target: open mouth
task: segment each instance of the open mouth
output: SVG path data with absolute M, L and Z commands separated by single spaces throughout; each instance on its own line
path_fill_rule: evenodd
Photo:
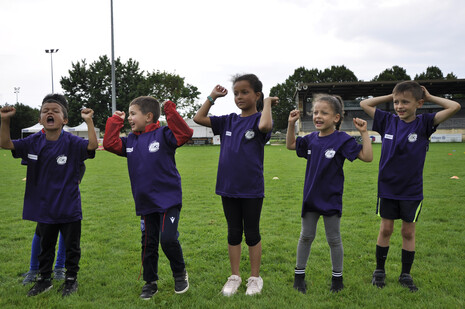
M 54 124 L 54 118 L 52 116 L 48 116 L 46 122 L 47 120 L 47 124 Z

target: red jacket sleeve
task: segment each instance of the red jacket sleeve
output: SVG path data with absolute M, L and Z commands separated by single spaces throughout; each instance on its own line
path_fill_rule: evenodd
M 179 114 L 176 110 L 176 104 L 168 100 L 164 105 L 164 109 L 168 126 L 173 133 L 177 141 L 177 145 L 180 146 L 186 143 L 193 135 L 193 131 Z
M 123 151 L 123 145 L 121 139 L 119 138 L 119 134 L 124 125 L 124 120 L 114 114 L 113 116 L 108 118 L 106 124 L 104 137 L 103 142 L 103 146 L 105 150 L 109 151 L 118 155 L 122 155 Z

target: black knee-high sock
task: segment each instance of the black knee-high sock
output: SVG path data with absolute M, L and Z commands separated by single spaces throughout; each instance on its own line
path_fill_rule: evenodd
M 376 245 L 376 262 L 377 264 L 376 269 L 385 270 L 385 262 L 387 258 L 387 255 L 389 250 L 389 246 L 385 247 L 382 247 L 378 245 Z
M 404 273 L 409 274 L 414 260 L 415 252 L 416 251 L 409 251 L 402 249 L 402 259 L 401 257 L 402 265 L 402 273 Z

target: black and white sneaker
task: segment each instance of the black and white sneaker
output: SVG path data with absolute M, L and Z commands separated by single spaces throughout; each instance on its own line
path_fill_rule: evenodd
M 39 277 L 34 285 L 29 291 L 27 295 L 28 296 L 35 296 L 42 293 L 49 291 L 53 286 L 50 278 L 44 279 L 43 277 Z
M 403 287 L 407 287 L 411 292 L 416 292 L 418 289 L 414 283 L 412 278 L 410 274 L 404 273 L 402 273 L 399 278 L 399 282 Z
M 66 277 L 62 287 L 62 297 L 66 297 L 74 293 L 78 290 L 78 285 L 77 278 L 73 277 Z
M 188 275 L 187 271 L 185 271 L 181 274 L 176 276 L 174 276 L 175 286 L 175 293 L 177 294 L 181 294 L 186 292 L 189 288 Z
M 372 282 L 373 285 L 378 287 L 379 288 L 383 288 L 385 285 L 385 281 L 386 275 L 384 270 L 380 269 L 376 269 L 373 273 Z
M 158 289 L 156 281 L 155 281 L 151 283 L 149 283 L 147 282 L 143 287 L 140 296 L 141 299 L 146 300 L 150 300 L 154 294 L 155 295 L 158 291 Z

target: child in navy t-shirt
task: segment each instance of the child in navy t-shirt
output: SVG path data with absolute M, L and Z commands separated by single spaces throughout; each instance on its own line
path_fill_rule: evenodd
M 146 282 L 139 297 L 148 301 L 158 290 L 158 247 L 160 242 L 164 253 L 169 260 L 175 283 L 175 292 L 179 294 L 187 291 L 189 287 L 181 246 L 178 240 L 178 226 L 182 204 L 181 178 L 176 167 L 175 158 L 176 149 L 186 143 L 192 135 L 193 131 L 177 112 L 175 104 L 169 100 L 164 103 L 164 109 L 168 125 L 161 127 L 158 121 L 160 114 L 160 103 L 153 97 L 143 96 L 135 99 L 130 103 L 128 120 L 132 131 L 127 137 L 119 137 L 119 133 L 122 128 L 126 113 L 117 110 L 107 121 L 103 145 L 105 149 L 118 155 L 127 157 L 128 168 L 133 196 L 135 201 L 136 214 L 141 217 L 143 278 Z
M 228 296 L 235 294 L 242 281 L 239 274 L 242 234 L 244 232 L 249 251 L 251 267 L 251 275 L 248 280 L 246 295 L 253 295 L 261 292 L 263 285 L 263 281 L 259 274 L 261 259 L 261 238 L 259 230 L 259 223 L 264 194 L 263 164 L 264 154 L 264 146 L 270 138 L 272 127 L 271 105 L 279 100 L 275 97 L 263 100 L 262 83 L 253 73 L 235 77 L 233 84 L 235 103 L 241 111 L 240 115 L 234 113 L 218 117 L 207 114 L 217 98 L 225 96 L 228 92 L 224 87 L 217 85 L 193 119 L 196 123 L 212 128 L 214 135 L 220 135 L 221 147 L 217 176 L 216 193 L 222 197 L 223 208 L 228 226 L 228 249 L 232 274 L 228 279 L 222 290 L 223 295 Z M 257 106 L 263 105 L 263 111 L 258 113 Z
M 327 241 L 330 247 L 332 267 L 331 291 L 337 292 L 343 289 L 343 248 L 340 233 L 340 220 L 342 213 L 342 200 L 344 180 L 343 166 L 345 159 L 352 161 L 358 158 L 363 161 L 370 162 L 373 158 L 371 143 L 367 130 L 367 122 L 358 118 L 353 119 L 354 126 L 361 134 L 363 145 L 359 145 L 352 136 L 339 130 L 344 115 L 342 98 L 329 95 L 321 95 L 313 98 L 313 122 L 317 131 L 302 137 L 295 137 L 295 123 L 300 117 L 300 110 L 290 111 L 286 141 L 287 149 L 296 150 L 298 156 L 307 159 L 301 217 L 302 227 L 297 249 L 297 255 L 295 271 L 294 288 L 305 294 L 307 290 L 305 278 L 305 270 L 308 260 L 312 243 L 316 235 L 317 222 L 322 214 L 323 216 Z
M 11 141 L 9 129 L 10 120 L 15 113 L 14 107 L 8 106 L 1 109 L 0 147 L 7 149 L 11 149 L 14 157 L 27 161 L 27 176 L 23 212 L 23 219 L 38 222 L 37 227 L 41 237 L 40 245 L 41 251 L 39 257 L 39 270 L 40 276 L 35 284 L 28 293 L 29 297 L 52 289 L 51 276 L 57 238 L 60 231 L 63 236 L 66 252 L 66 276 L 62 291 L 63 297 L 77 291 L 77 274 L 79 269 L 81 224 L 82 216 L 81 201 L 78 183 L 79 179 L 79 173 L 82 162 L 88 158 L 93 158 L 98 147 L 97 139 L 92 119 L 93 111 L 87 108 L 81 111 L 81 115 L 88 127 L 89 139 L 88 141 L 64 131 L 63 126 L 68 123 L 67 102 L 65 97 L 57 94 L 45 96 L 40 111 L 40 124 L 43 125 L 45 134 L 39 132 L 20 140 Z
M 452 116 L 460 110 L 460 104 L 451 100 L 431 95 L 425 88 L 414 81 L 407 81 L 396 84 L 392 94 L 363 100 L 360 105 L 368 115 L 374 119 L 373 130 L 381 134 L 382 141 L 381 156 L 379 165 L 377 213 L 381 216 L 381 223 L 376 248 L 376 257 L 377 265 L 372 277 L 372 284 L 381 288 L 385 286 L 385 263 L 394 226 L 394 220 L 402 219 L 402 268 L 399 283 L 413 292 L 417 290 L 410 273 L 415 253 L 415 225 L 422 207 L 423 193 L 423 183 L 422 174 L 430 137 L 434 132 L 439 124 Z M 417 109 L 421 107 L 425 101 L 434 103 L 445 108 L 437 113 L 427 113 L 416 115 Z M 396 115 L 376 108 L 377 104 L 393 102 Z

